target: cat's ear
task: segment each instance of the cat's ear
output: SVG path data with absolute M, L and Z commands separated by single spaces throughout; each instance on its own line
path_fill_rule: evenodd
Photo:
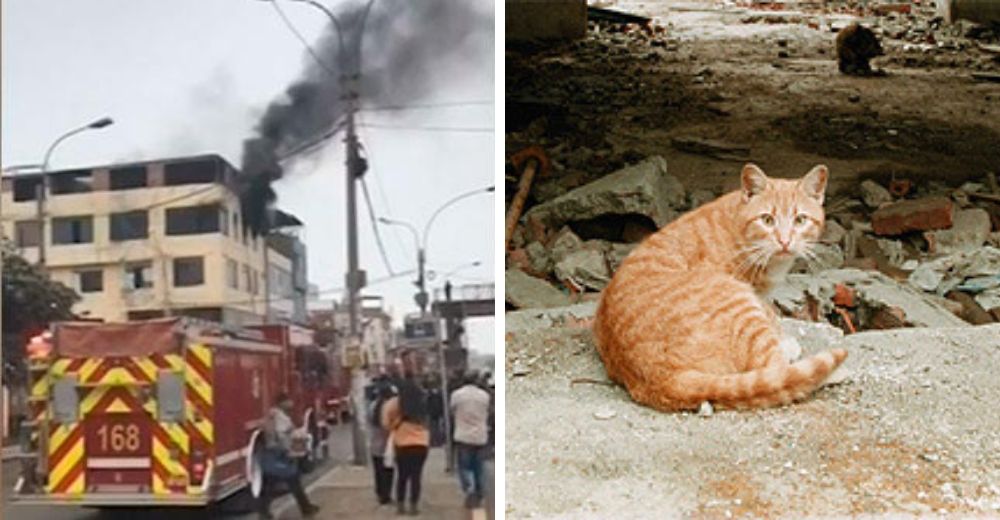
M 822 204 L 824 200 L 824 196 L 827 185 L 828 175 L 828 168 L 824 165 L 817 165 L 799 181 L 799 186 L 805 194 L 815 199 L 818 203 Z
M 754 164 L 748 162 L 743 168 L 741 173 L 742 193 L 743 202 L 749 201 L 753 197 L 763 192 L 768 187 L 768 178 L 762 170 Z

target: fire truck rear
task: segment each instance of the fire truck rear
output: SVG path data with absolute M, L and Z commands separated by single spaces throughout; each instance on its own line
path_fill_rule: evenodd
M 246 489 L 257 495 L 260 487 L 260 468 L 257 461 L 263 417 L 283 385 L 279 378 L 283 347 L 267 342 L 259 331 L 235 331 L 183 318 L 119 324 L 55 323 L 50 334 L 35 339 L 30 349 L 30 403 L 33 416 L 25 448 L 31 456 L 24 460 L 12 499 L 20 502 L 104 506 L 198 506 L 217 501 Z

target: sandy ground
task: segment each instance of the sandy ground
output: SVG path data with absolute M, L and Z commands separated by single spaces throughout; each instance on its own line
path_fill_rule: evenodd
M 994 404 L 1000 397 L 1000 383 L 994 368 L 1000 365 L 1000 325 L 954 329 L 900 329 L 843 336 L 836 328 L 787 320 L 785 328 L 800 337 L 806 352 L 837 345 L 849 350 L 846 381 L 823 389 L 806 402 L 779 409 L 746 412 L 717 411 L 711 416 L 660 413 L 633 403 L 621 388 L 600 383 L 607 380 L 586 325 L 593 306 L 581 305 L 574 310 L 524 311 L 507 314 L 507 438 L 507 518 L 561 518 L 782 517 L 925 514 L 1000 516 L 1000 413 Z

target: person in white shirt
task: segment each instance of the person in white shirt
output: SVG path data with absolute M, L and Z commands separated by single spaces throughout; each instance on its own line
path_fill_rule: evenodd
M 489 393 L 477 386 L 478 374 L 470 373 L 464 379 L 463 386 L 453 392 L 450 399 L 450 410 L 454 418 L 454 440 L 457 457 L 459 479 L 463 491 L 466 495 L 466 507 L 473 508 L 480 504 L 484 496 L 483 467 L 485 451 L 488 441 L 488 422 L 491 398 Z

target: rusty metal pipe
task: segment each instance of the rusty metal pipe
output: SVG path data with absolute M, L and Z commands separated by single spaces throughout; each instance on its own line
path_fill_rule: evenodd
M 530 192 L 532 183 L 540 163 L 536 158 L 528 158 L 525 162 L 525 166 L 521 174 L 518 186 L 518 190 L 512 200 L 506 215 L 505 228 L 505 237 L 504 250 L 507 251 L 514 231 L 523 211 L 528 196 Z

